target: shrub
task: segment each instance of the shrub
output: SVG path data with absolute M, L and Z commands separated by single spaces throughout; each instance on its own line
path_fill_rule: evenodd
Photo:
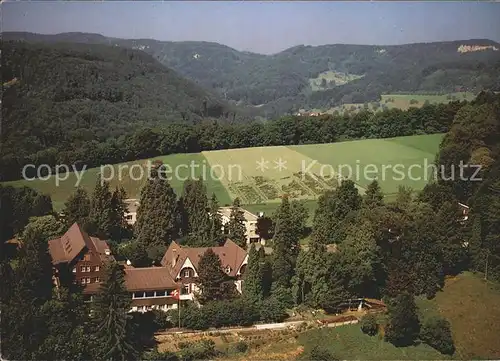
M 261 321 L 268 322 L 280 322 L 287 318 L 287 315 L 285 307 L 276 297 L 272 296 L 263 301 L 261 310 L 260 311 L 260 317 Z
M 443 354 L 451 355 L 455 352 L 455 348 L 454 343 L 451 332 L 449 323 L 446 319 L 439 317 L 434 317 L 425 322 L 422 328 L 420 335 L 420 339 L 425 343 L 437 350 Z
M 378 326 L 375 315 L 371 314 L 366 314 L 361 320 L 361 328 L 362 332 L 371 336 L 373 336 L 377 334 L 378 330 Z
M 215 348 L 215 343 L 211 340 L 204 339 L 194 342 L 183 342 L 179 344 L 181 360 L 184 361 L 205 360 L 213 358 L 218 356 L 219 352 Z
M 243 353 L 247 351 L 248 349 L 248 345 L 247 343 L 243 341 L 238 341 L 234 346 L 234 350 L 239 353 Z

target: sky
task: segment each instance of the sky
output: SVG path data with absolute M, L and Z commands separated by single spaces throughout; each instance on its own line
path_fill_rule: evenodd
M 267 54 L 275 53 L 296 45 L 351 44 L 368 44 L 385 45 L 422 42 L 486 38 L 500 42 L 500 3 L 476 2 L 394 2 L 308 2 L 206 1 L 172 1 L 168 2 L 144 1 L 123 2 L 119 1 L 83 2 L 71 1 L 8 1 L 2 3 L 2 31 L 24 31 L 48 34 L 67 32 L 90 32 L 118 38 L 145 38 L 172 41 L 183 41 L 188 40 L 217 42 L 237 49 Z

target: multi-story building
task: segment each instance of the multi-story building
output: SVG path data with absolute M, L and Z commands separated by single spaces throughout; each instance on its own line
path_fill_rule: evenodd
M 98 284 L 101 282 L 103 274 L 103 267 L 107 261 L 114 260 L 114 258 L 107 243 L 99 238 L 91 237 L 85 232 L 81 228 L 77 223 L 74 223 L 63 236 L 49 241 L 48 244 L 49 251 L 55 271 L 55 280 L 58 284 L 61 271 L 71 270 L 75 281 L 85 286 L 84 293 L 91 294 L 96 293 L 98 289 Z
M 196 284 L 198 273 L 198 264 L 201 257 L 208 249 L 209 247 L 192 248 L 179 246 L 176 242 L 172 242 L 168 248 L 160 264 L 168 271 L 170 275 L 179 286 L 180 290 L 180 300 L 194 300 L 196 295 L 199 290 Z M 227 240 L 223 246 L 215 247 L 210 247 L 220 259 L 224 271 L 234 282 L 237 290 L 241 293 L 242 287 L 242 280 L 248 261 L 248 253 L 231 240 Z
M 131 312 L 136 311 L 143 312 L 155 309 L 166 311 L 178 307 L 178 299 L 172 296 L 174 291 L 178 291 L 180 295 L 179 300 L 195 300 L 196 294 L 199 290 L 196 285 L 198 274 L 198 264 L 201 257 L 209 247 L 197 248 L 182 247 L 177 243 L 172 241 L 161 262 L 161 267 L 134 268 L 128 262 L 124 266 L 125 287 L 129 291 L 132 302 Z M 64 274 L 71 274 L 74 281 L 84 286 L 83 292 L 89 300 L 98 292 L 104 276 L 104 267 L 107 262 L 115 260 L 106 242 L 95 237 L 90 236 L 75 222 L 63 236 L 49 241 L 49 250 L 54 268 L 54 280 L 57 287 L 60 283 L 60 277 Z M 247 252 L 229 239 L 223 246 L 215 247 L 210 247 L 219 256 L 224 270 L 235 284 L 237 291 L 242 292 L 242 279 L 248 260 Z
M 245 220 L 244 224 L 246 229 L 247 244 L 254 243 L 261 243 L 261 237 L 256 233 L 258 216 L 242 208 L 240 208 L 244 215 Z M 230 220 L 230 216 L 232 207 L 220 207 L 219 210 L 219 214 L 221 215 L 223 227 L 224 234 L 228 235 L 229 233 L 227 226 Z

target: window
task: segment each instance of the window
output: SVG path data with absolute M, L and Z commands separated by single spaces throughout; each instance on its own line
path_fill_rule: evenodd
M 90 278 L 86 278 L 86 283 L 89 284 L 91 283 L 91 279 Z
M 82 278 L 81 280 L 81 284 L 84 285 L 86 284 L 85 278 Z
M 95 270 L 94 268 L 95 272 L 99 272 L 100 268 L 99 266 L 95 266 Z
M 95 277 L 94 279 L 94 283 L 99 283 L 100 282 L 100 278 L 99 277 Z
M 228 275 L 231 271 L 231 270 L 230 266 L 226 266 L 225 271 Z
M 190 293 L 189 285 L 184 285 L 181 291 L 181 294 L 185 295 Z
M 127 215 L 126 218 L 128 220 L 132 220 L 133 216 L 132 218 L 132 215 Z
M 145 297 L 154 297 L 155 293 L 154 291 L 149 291 L 145 292 Z
M 91 272 L 91 267 L 89 266 L 86 267 L 86 272 Z
M 89 254 L 85 254 L 84 256 L 84 260 L 87 261 L 91 260 L 90 259 L 90 255 Z
M 144 298 L 144 292 L 134 292 L 133 294 L 133 298 Z
M 73 267 L 72 272 L 75 273 L 76 273 L 76 267 Z
M 85 266 L 81 266 L 81 272 L 86 272 L 86 267 Z
M 191 269 L 187 268 L 189 269 L 184 269 L 183 272 L 183 277 L 192 277 L 192 274 Z
M 165 291 L 156 291 L 156 297 L 163 297 L 167 296 L 167 292 Z

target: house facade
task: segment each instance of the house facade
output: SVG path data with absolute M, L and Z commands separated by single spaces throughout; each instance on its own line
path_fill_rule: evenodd
M 244 223 L 246 231 L 247 244 L 254 243 L 261 243 L 262 241 L 260 236 L 256 233 L 258 216 L 242 208 L 240 208 L 244 215 L 245 220 Z M 221 215 L 223 227 L 224 234 L 228 236 L 229 232 L 227 225 L 230 221 L 231 207 L 220 207 L 219 210 L 219 214 Z
M 169 274 L 179 286 L 180 292 L 180 300 L 194 300 L 199 290 L 197 286 L 198 270 L 199 261 L 202 255 L 207 251 L 209 247 L 192 248 L 180 246 L 177 242 L 172 242 L 168 248 L 161 262 L 162 267 L 168 270 Z M 248 261 L 248 253 L 231 240 L 227 240 L 223 246 L 215 247 L 210 247 L 214 252 L 220 258 L 224 272 L 234 281 L 237 291 L 242 293 L 242 280 Z
M 198 268 L 199 260 L 209 247 L 196 248 L 182 247 L 177 242 L 172 242 L 165 253 L 159 267 L 134 268 L 128 263 L 123 265 L 125 286 L 131 297 L 131 311 L 144 312 L 156 309 L 166 311 L 177 308 L 179 301 L 173 295 L 174 291 L 179 291 L 179 300 L 195 300 L 196 294 L 199 290 L 197 286 Z M 54 283 L 59 287 L 62 274 L 71 274 L 74 281 L 84 286 L 83 292 L 87 299 L 91 301 L 94 295 L 98 293 L 104 277 L 104 267 L 106 263 L 115 260 L 106 242 L 95 237 L 90 236 L 75 222 L 62 237 L 49 241 L 49 251 L 54 269 Z M 215 247 L 210 247 L 220 258 L 224 270 L 235 284 L 237 291 L 242 292 L 242 279 L 248 260 L 247 252 L 231 240 L 227 240 L 223 246 Z
M 127 209 L 125 216 L 126 222 L 130 225 L 134 225 L 137 219 L 137 210 L 139 206 L 139 201 L 136 199 L 128 199 L 124 200 L 125 205 L 126 203 Z
M 106 262 L 114 260 L 114 258 L 107 243 L 95 237 L 91 237 L 75 222 L 62 237 L 48 241 L 48 247 L 54 269 L 54 278 L 57 285 L 59 284 L 59 276 L 62 271 L 71 270 L 75 282 L 85 286 L 84 293 L 89 294 L 96 293 L 99 285 L 103 277 L 103 268 Z

